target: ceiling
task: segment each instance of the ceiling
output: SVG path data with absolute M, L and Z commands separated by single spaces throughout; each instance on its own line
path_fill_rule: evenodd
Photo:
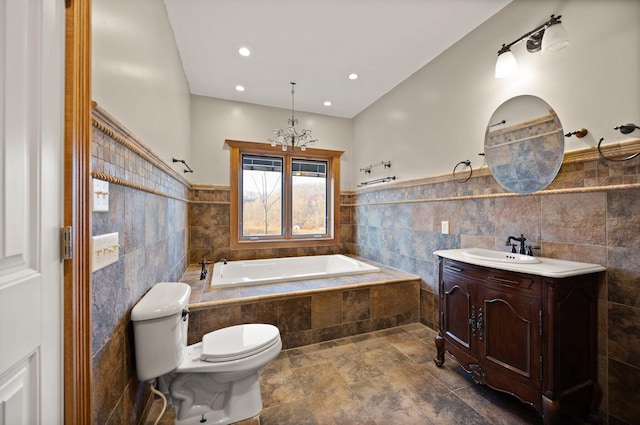
M 291 108 L 291 82 L 295 82 L 295 110 L 348 118 L 352 118 L 508 4 L 510 0 L 164 0 L 190 89 L 193 94 L 283 108 Z M 243 57 L 237 51 L 242 47 L 250 48 L 251 56 Z M 358 78 L 352 81 L 348 78 L 349 73 L 358 73 Z M 238 84 L 246 87 L 242 93 L 234 89 Z M 327 100 L 332 102 L 331 106 L 323 105 Z

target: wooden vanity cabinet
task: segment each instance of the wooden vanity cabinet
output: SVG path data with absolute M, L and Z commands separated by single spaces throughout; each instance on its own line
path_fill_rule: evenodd
M 543 415 L 544 424 L 561 423 L 561 415 L 579 416 L 596 422 L 601 393 L 597 380 L 597 295 L 602 272 L 563 278 L 552 278 L 485 267 L 439 257 L 440 330 L 436 339 L 437 355 L 435 362 L 437 366 L 443 366 L 445 350 L 455 357 L 476 382 L 514 395 L 524 402 L 532 405 Z

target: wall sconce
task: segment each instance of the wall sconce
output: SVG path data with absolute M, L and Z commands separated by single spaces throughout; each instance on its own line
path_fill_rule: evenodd
M 503 78 L 512 75 L 517 71 L 517 61 L 510 48 L 516 44 L 526 39 L 526 48 L 531 54 L 540 51 L 553 51 L 561 49 L 567 46 L 569 42 L 567 33 L 562 26 L 560 21 L 561 15 L 557 16 L 551 15 L 550 19 L 543 24 L 525 34 L 516 40 L 508 44 L 503 44 L 499 51 L 495 69 L 495 78 Z

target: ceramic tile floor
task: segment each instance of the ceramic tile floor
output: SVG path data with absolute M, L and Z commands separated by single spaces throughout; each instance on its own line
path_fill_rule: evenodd
M 513 397 L 474 383 L 453 359 L 447 358 L 443 368 L 436 367 L 433 361 L 435 354 L 434 339 L 436 332 L 425 326 L 418 323 L 283 351 L 278 358 L 269 364 L 261 378 L 261 384 L 264 407 L 260 415 L 260 425 L 296 425 L 421 424 L 542 424 L 541 419 L 532 407 L 524 405 Z M 168 410 L 162 418 L 161 425 L 173 424 L 174 412 Z M 156 416 L 152 409 L 147 425 L 151 425 Z

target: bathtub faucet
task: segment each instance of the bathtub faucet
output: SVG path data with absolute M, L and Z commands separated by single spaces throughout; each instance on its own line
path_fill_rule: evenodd
M 509 236 L 505 244 L 506 246 L 510 245 L 512 240 L 519 242 L 520 242 L 520 254 L 526 254 L 525 245 L 526 238 L 521 234 L 522 235 L 518 238 L 517 238 L 513 236 Z M 511 252 L 515 252 L 515 246 L 514 244 L 514 250 Z
M 221 262 L 226 265 L 228 262 L 225 258 L 223 258 L 218 261 Z
M 199 264 L 201 265 L 201 269 L 200 280 L 202 280 L 206 279 L 208 271 L 206 267 L 208 265 L 212 263 L 203 257 L 201 262 Z

